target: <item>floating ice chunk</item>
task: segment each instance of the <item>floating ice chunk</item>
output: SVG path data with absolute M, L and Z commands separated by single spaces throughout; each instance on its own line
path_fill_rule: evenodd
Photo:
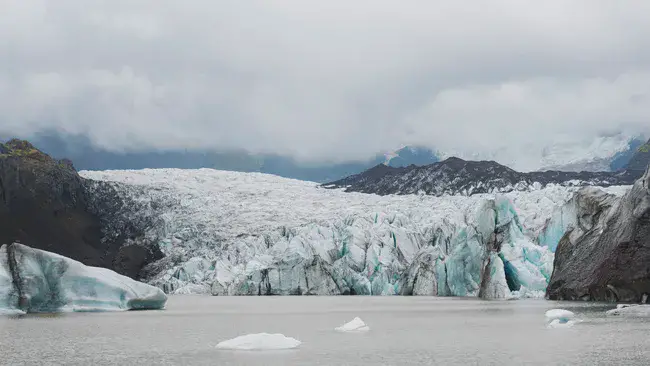
M 25 312 L 17 309 L 8 309 L 0 308 L 0 316 L 5 315 L 22 315 L 26 314 Z
M 561 319 L 553 319 L 547 326 L 547 328 L 569 328 L 574 326 L 577 322 L 578 321 L 572 320 L 568 320 L 563 322 Z
M 626 316 L 646 316 L 650 317 L 650 305 L 635 305 L 619 304 L 616 309 L 613 309 L 606 312 L 607 315 L 612 315 L 619 316 L 617 315 Z
M 353 320 L 339 327 L 335 328 L 336 331 L 343 332 L 366 332 L 370 330 L 370 329 L 359 317 L 355 317 Z
M 215 348 L 227 350 L 281 350 L 297 348 L 301 343 L 299 340 L 279 334 L 260 333 L 258 334 L 253 334 L 245 335 L 221 342 Z
M 548 328 L 568 328 L 573 326 L 581 320 L 575 319 L 575 315 L 573 312 L 563 309 L 550 309 L 545 314 Z
M 567 322 L 575 317 L 575 315 L 573 312 L 563 309 L 550 309 L 552 310 L 548 310 L 545 314 L 547 321 L 550 321 L 557 320 L 561 323 L 567 323 Z
M 77 311 L 100 311 L 141 309 L 163 309 L 167 300 L 166 295 L 158 288 L 138 282 L 107 269 L 87 266 L 71 259 L 49 252 L 35 249 L 19 244 L 0 246 L 0 308 L 29 313 Z

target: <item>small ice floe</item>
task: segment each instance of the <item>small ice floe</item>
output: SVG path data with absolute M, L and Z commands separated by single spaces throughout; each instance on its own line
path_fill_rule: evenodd
M 339 327 L 335 328 L 336 331 L 343 332 L 366 332 L 370 330 L 370 329 L 359 317 L 355 317 L 353 320 Z
M 559 319 L 554 319 L 549 323 L 547 324 L 547 328 L 569 328 L 575 325 L 578 321 L 576 320 L 568 320 L 564 321 Z
M 260 333 L 254 334 L 245 335 L 221 342 L 215 348 L 227 350 L 245 350 L 249 351 L 256 350 L 284 350 L 297 348 L 301 343 L 299 340 L 279 334 Z
M 0 316 L 3 315 L 10 315 L 8 316 L 15 315 L 22 315 L 26 314 L 25 312 L 20 310 L 14 309 L 8 309 L 0 308 Z
M 563 309 L 550 309 L 552 310 L 548 310 L 545 314 L 547 321 L 558 320 L 565 322 L 567 321 L 575 318 L 575 314 L 573 312 Z
M 579 320 L 575 319 L 575 315 L 573 312 L 563 309 L 550 309 L 545 314 L 548 328 L 568 328 L 574 326 Z
M 650 305 L 623 304 L 619 304 L 616 309 L 613 309 L 606 312 L 606 315 L 621 316 L 637 316 L 650 317 Z

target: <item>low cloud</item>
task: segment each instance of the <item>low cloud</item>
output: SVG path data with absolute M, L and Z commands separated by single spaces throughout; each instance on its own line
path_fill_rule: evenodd
M 136 1 L 62 0 L 58 2 L 6 0 L 0 20 L 0 132 L 28 136 L 47 130 L 87 135 L 96 146 L 113 151 L 201 148 L 225 150 L 234 148 L 291 155 L 302 160 L 358 160 L 404 144 L 420 144 L 438 149 L 498 158 L 520 169 L 536 169 L 553 143 L 591 146 L 598 136 L 621 133 L 625 136 L 650 132 L 650 3 L 621 4 L 611 1 L 567 1 L 527 2 L 499 0 L 470 8 L 445 1 L 411 1 L 400 4 L 386 0 L 348 2 L 340 0 L 315 3 L 295 0 L 269 1 L 146 0 Z

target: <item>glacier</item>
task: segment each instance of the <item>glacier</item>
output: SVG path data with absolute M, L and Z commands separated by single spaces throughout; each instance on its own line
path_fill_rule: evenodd
M 107 269 L 86 266 L 81 263 L 59 255 L 15 243 L 0 247 L 0 313 L 9 314 L 39 313 L 48 312 L 126 310 L 163 309 L 168 297 L 158 288 L 138 282 Z
M 171 294 L 254 295 L 399 295 L 478 296 L 493 299 L 543 296 L 553 268 L 554 246 L 571 222 L 554 220 L 566 207 L 577 187 L 548 186 L 527 191 L 515 191 L 503 194 L 479 194 L 471 196 L 379 195 L 343 192 L 339 189 L 324 189 L 317 184 L 258 173 L 243 173 L 212 170 L 146 169 L 134 171 L 81 171 L 80 175 L 90 180 L 89 189 L 101 195 L 103 185 L 110 184 L 122 199 L 135 204 L 123 206 L 114 216 L 114 222 L 143 223 L 147 241 L 158 244 L 167 257 L 149 266 L 147 282 Z M 625 191 L 626 187 L 609 187 L 613 191 Z

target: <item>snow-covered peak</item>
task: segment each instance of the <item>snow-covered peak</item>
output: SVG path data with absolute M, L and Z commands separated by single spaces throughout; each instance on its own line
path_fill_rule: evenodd
M 494 160 L 515 170 L 525 172 L 545 170 L 583 171 L 609 171 L 611 162 L 616 156 L 629 150 L 632 141 L 644 137 L 631 133 L 622 132 L 595 137 L 557 136 L 553 144 L 535 145 L 537 144 L 516 145 L 498 149 L 492 148 L 474 151 L 466 149 L 448 149 L 440 153 L 440 158 L 444 159 L 454 156 L 467 160 Z

